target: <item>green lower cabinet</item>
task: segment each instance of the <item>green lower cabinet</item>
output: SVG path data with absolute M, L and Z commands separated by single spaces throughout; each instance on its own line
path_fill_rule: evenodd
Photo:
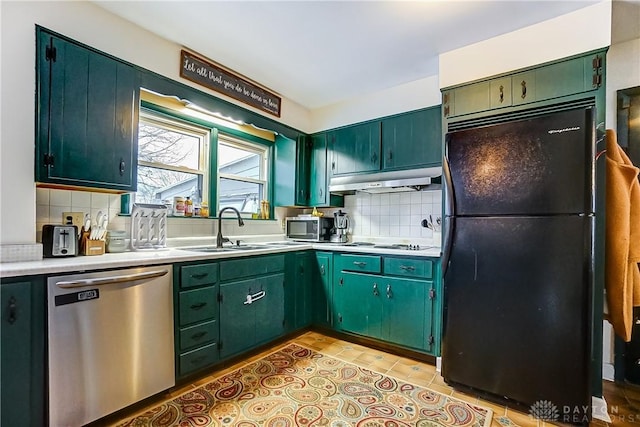
M 438 259 L 413 258 L 392 256 L 376 256 L 361 254 L 338 254 L 333 257 L 334 272 L 333 277 L 333 291 L 330 300 L 335 312 L 335 328 L 340 331 L 356 334 L 424 352 L 436 356 L 440 354 L 441 320 L 442 312 L 440 291 L 440 267 Z M 366 269 L 366 272 L 349 271 L 355 269 Z
M 315 260 L 312 252 L 307 251 L 295 253 L 295 297 L 295 318 L 294 326 L 296 330 L 311 325 L 313 314 L 311 304 L 311 295 L 312 289 L 311 284 L 314 264 Z
M 282 335 L 285 331 L 284 324 L 284 303 L 285 295 L 284 291 L 285 273 L 278 273 L 265 276 L 226 283 L 221 284 L 220 291 L 220 357 L 225 358 L 233 356 Z
M 2 379 L 0 385 L 1 404 L 0 409 L 0 426 L 45 426 L 45 340 L 46 316 L 45 293 L 46 288 L 43 278 L 24 278 L 17 281 L 3 280 L 0 286 L 1 321 L 0 368 Z
M 328 328 L 333 327 L 333 321 L 334 317 L 333 308 L 333 254 L 329 252 L 316 252 L 312 286 L 313 324 L 317 326 Z

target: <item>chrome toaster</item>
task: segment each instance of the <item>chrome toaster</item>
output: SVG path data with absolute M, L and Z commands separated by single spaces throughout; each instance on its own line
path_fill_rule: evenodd
M 76 225 L 44 225 L 42 232 L 43 256 L 48 258 L 53 257 L 59 257 L 78 256 L 78 233 Z

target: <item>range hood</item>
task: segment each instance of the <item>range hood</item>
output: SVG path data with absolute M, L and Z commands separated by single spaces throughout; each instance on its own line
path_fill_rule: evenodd
M 341 194 L 353 194 L 357 191 L 377 194 L 378 193 L 385 193 L 428 190 L 436 190 L 441 188 L 440 184 L 433 184 L 431 179 L 442 175 L 442 167 L 427 168 L 362 174 L 330 177 L 329 189 L 330 193 Z

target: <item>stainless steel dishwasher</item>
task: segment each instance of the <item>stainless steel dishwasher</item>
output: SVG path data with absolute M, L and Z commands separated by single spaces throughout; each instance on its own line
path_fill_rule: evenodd
M 175 385 L 172 276 L 172 265 L 113 270 L 103 272 L 50 277 L 48 284 L 49 426 L 80 426 L 86 424 Z

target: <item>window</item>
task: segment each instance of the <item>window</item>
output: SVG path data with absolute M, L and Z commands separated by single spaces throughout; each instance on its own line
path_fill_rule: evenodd
M 138 144 L 139 148 L 138 159 L 138 189 L 136 195 L 136 202 L 147 203 L 160 203 L 166 200 L 172 200 L 174 196 L 191 197 L 194 201 L 208 200 L 208 155 L 211 130 L 176 118 L 164 116 L 143 108 L 140 114 Z
M 268 190 L 267 185 L 269 148 L 265 146 L 248 142 L 220 134 L 218 138 L 218 199 L 219 209 L 229 206 L 234 207 L 246 217 L 259 211 L 260 202 L 267 199 Z

